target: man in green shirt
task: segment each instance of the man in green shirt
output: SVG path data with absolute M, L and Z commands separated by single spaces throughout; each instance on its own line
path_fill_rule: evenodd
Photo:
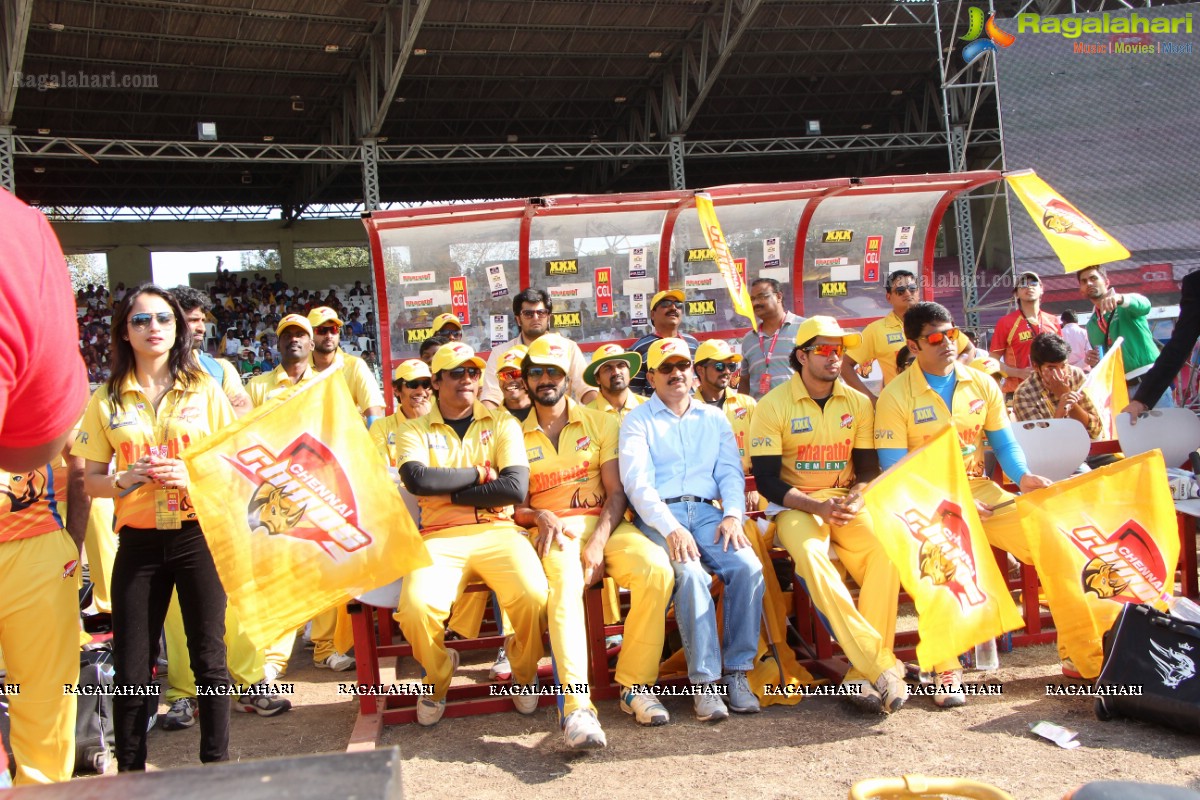
M 1131 397 L 1136 391 L 1142 375 L 1148 371 L 1158 356 L 1159 348 L 1151 333 L 1147 317 L 1152 304 L 1145 296 L 1135 293 L 1118 293 L 1111 287 L 1104 266 L 1096 265 L 1077 272 L 1081 294 L 1093 304 L 1094 312 L 1088 322 L 1087 331 L 1092 349 L 1086 354 L 1086 363 L 1093 367 L 1102 356 L 1098 348 L 1103 347 L 1106 352 L 1118 338 L 1123 338 L 1122 353 L 1126 377 Z M 1171 407 L 1170 393 L 1166 393 L 1157 407 Z

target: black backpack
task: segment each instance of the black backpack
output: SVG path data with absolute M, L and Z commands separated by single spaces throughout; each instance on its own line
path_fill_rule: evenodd
M 89 687 L 112 687 L 114 683 L 114 668 L 112 651 L 106 647 L 81 651 L 79 677 L 77 683 L 80 689 L 77 699 L 77 715 L 75 731 L 75 773 L 89 772 L 104 773 L 114 753 L 115 737 L 113 725 L 113 699 L 111 694 L 87 694 Z

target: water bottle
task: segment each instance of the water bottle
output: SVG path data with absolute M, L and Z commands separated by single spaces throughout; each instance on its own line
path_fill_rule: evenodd
M 995 670 L 999 668 L 999 663 L 995 638 L 990 638 L 974 646 L 974 654 L 975 668 L 979 670 Z
M 1200 607 L 1196 603 L 1185 597 L 1178 597 L 1164 594 L 1160 599 L 1167 605 L 1168 612 L 1172 617 L 1189 622 L 1196 623 L 1200 623 Z

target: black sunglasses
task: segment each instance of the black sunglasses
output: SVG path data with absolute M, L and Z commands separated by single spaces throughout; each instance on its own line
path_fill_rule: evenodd
M 685 372 L 692 366 L 690 361 L 682 360 L 662 364 L 655 370 L 660 374 L 668 375 L 676 371 Z
M 139 313 L 131 315 L 128 320 L 130 327 L 138 331 L 146 329 L 150 324 L 152 319 L 156 321 L 161 327 L 173 326 L 177 320 L 172 312 L 158 312 L 153 314 L 149 313 Z
M 397 383 L 401 384 L 409 390 L 424 389 L 431 389 L 432 385 L 431 380 L 427 378 L 423 379 L 397 381 Z
M 917 293 L 919 289 L 916 284 L 909 284 L 905 285 L 900 285 L 892 287 L 891 291 L 894 293 Z
M 454 380 L 461 380 L 466 376 L 472 379 L 478 379 L 482 373 L 478 367 L 458 367 L 446 371 L 450 378 Z
M 716 361 L 712 361 L 705 365 L 714 369 L 720 373 L 730 372 L 731 373 L 736 372 L 738 368 L 737 364 L 733 362 Z
M 533 366 L 528 368 L 527 373 L 528 377 L 536 380 L 541 378 L 546 375 L 553 380 L 557 380 L 565 376 L 565 372 L 559 368 L 554 366 Z
M 653 306 L 655 310 L 665 308 L 673 307 L 677 309 L 684 309 L 684 302 L 673 300 L 661 300 L 657 305 Z

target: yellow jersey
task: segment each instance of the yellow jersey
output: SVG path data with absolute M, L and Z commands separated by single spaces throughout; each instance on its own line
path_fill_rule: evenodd
M 499 471 L 509 466 L 528 466 L 519 424 L 513 417 L 476 401 L 473 407 L 473 420 L 462 440 L 444 420 L 436 401 L 428 414 L 401 427 L 397 436 L 397 467 L 414 461 L 430 468 L 460 468 L 487 466 Z M 512 521 L 514 508 L 510 505 L 488 510 L 453 503 L 450 494 L 418 496 L 422 534 L 449 527 Z
M 751 395 L 739 393 L 732 388 L 726 388 L 725 393 L 725 399 L 721 407 L 725 414 L 733 430 L 736 444 L 742 464 L 744 473 L 750 474 L 750 455 L 748 445 L 749 432 L 753 415 L 757 402 Z M 698 402 L 706 403 L 701 393 L 697 391 L 693 398 Z
M 600 471 L 601 465 L 618 458 L 619 428 L 614 416 L 580 405 L 568 397 L 568 421 L 559 434 L 557 449 L 538 425 L 536 410 L 529 415 L 522 428 L 525 451 L 530 467 L 529 493 L 531 506 L 552 511 L 559 515 L 599 515 L 606 498 Z
M 847 350 L 846 354 L 854 359 L 857 364 L 867 364 L 875 360 L 879 360 L 882 373 L 882 380 L 884 387 L 897 376 L 895 356 L 898 351 L 907 345 L 901 318 L 893 311 L 887 315 L 867 325 L 862 332 L 862 341 L 857 347 Z M 971 343 L 960 330 L 955 340 L 960 355 Z
M 281 364 L 270 372 L 253 378 L 246 384 L 246 391 L 255 407 L 261 406 L 269 400 L 275 399 L 291 388 L 311 380 L 316 374 L 310 365 L 299 380 L 294 383 Z
M 331 368 L 340 368 L 350 390 L 351 395 L 360 414 L 365 414 L 368 408 L 377 407 L 384 407 L 385 403 L 382 392 L 372 372 L 363 359 L 346 353 L 339 348 Z
M 65 528 L 66 487 L 67 483 L 66 468 L 61 458 L 56 458 L 56 465 L 46 465 L 25 473 L 11 473 L 0 471 L 0 543 L 8 542 L 31 538 Z
M 880 393 L 875 412 L 875 443 L 877 448 L 904 448 L 911 452 L 919 448 L 948 425 L 953 424 L 957 431 L 967 473 L 972 477 L 984 477 L 984 431 L 1007 428 L 1009 424 L 1002 395 L 996 383 L 989 375 L 956 362 L 954 368 L 956 381 L 952 401 L 952 408 L 948 410 L 941 396 L 930 387 L 922 370 L 915 363 Z
M 399 431 L 411 421 L 400 410 L 395 413 L 377 421 L 368 431 L 377 448 L 391 467 L 397 467 L 398 451 L 397 446 Z
M 122 381 L 118 399 L 110 396 L 107 385 L 103 385 L 92 395 L 80 425 L 80 432 L 71 451 L 72 455 L 105 464 L 116 454 L 116 471 L 124 471 L 133 463 L 154 451 L 164 457 L 175 458 L 190 445 L 235 422 L 234 412 L 220 385 L 203 371 L 192 388 L 185 388 L 180 380 L 164 395 L 156 411 L 131 373 Z M 127 495 L 114 499 L 117 532 L 126 526 L 155 529 L 155 486 L 146 483 Z M 181 519 L 185 522 L 196 520 L 194 508 L 185 489 L 180 500 Z
M 620 424 L 629 412 L 649 399 L 632 391 L 627 391 L 626 399 L 623 405 L 615 408 L 604 396 L 601 392 L 597 391 L 595 398 L 587 404 L 587 408 L 610 415 Z
M 851 456 L 853 449 L 873 449 L 873 410 L 868 397 L 838 380 L 834 382 L 832 393 L 823 408 L 811 397 L 799 374 L 794 374 L 787 382 L 774 388 L 758 401 L 750 429 L 750 456 L 782 456 L 780 477 L 786 484 L 805 492 L 851 487 L 856 480 Z

